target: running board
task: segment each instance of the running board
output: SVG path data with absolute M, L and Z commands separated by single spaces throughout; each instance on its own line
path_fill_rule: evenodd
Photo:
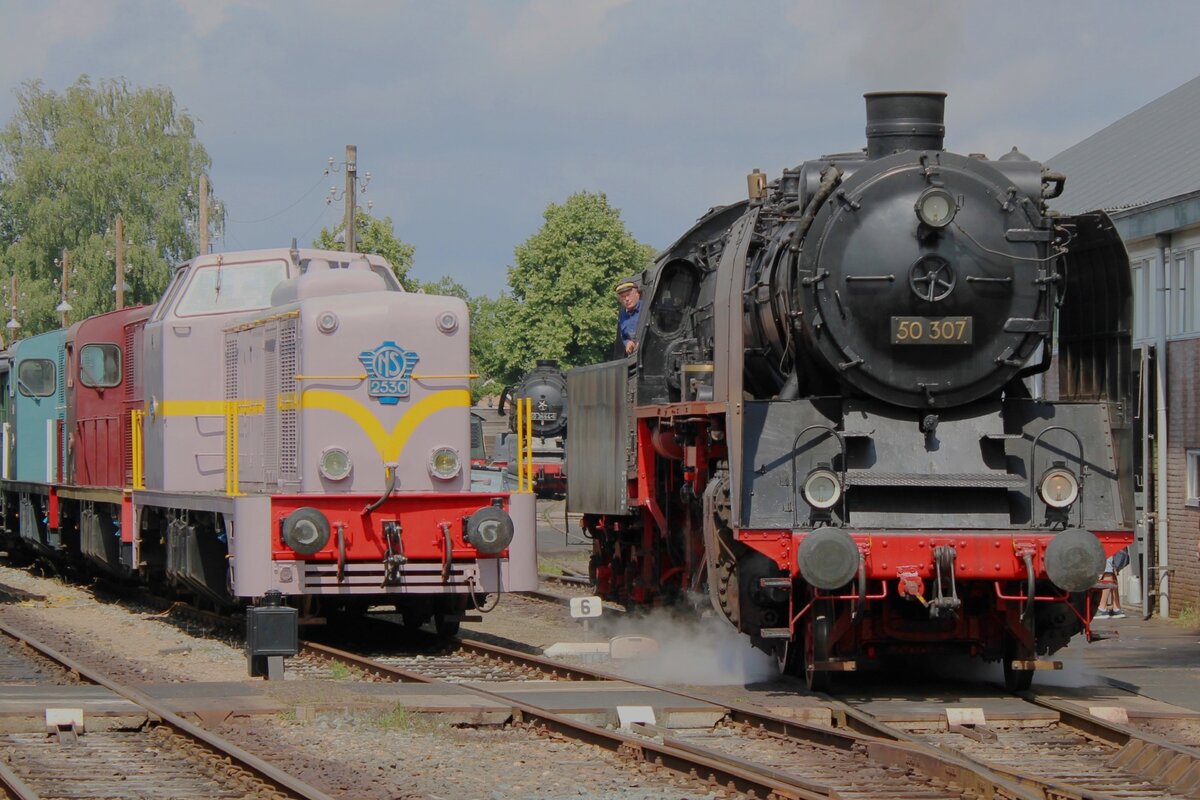
M 761 628 L 759 634 L 760 638 L 767 639 L 792 639 L 792 631 L 788 628 Z

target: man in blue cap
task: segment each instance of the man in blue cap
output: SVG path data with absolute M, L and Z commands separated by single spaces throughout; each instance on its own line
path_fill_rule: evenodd
M 636 282 L 628 277 L 617 283 L 616 290 L 621 308 L 618 317 L 618 332 L 620 343 L 625 355 L 631 354 L 636 350 L 637 344 L 636 338 L 638 321 L 640 314 L 640 291 Z

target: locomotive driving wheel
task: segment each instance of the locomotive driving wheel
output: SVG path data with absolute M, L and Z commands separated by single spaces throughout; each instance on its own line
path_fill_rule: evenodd
M 815 603 L 806 619 L 803 646 L 803 661 L 805 682 L 808 689 L 813 692 L 827 692 L 832 687 L 832 677 L 829 671 L 815 669 L 818 662 L 828 661 L 830 656 L 830 646 L 829 641 L 833 618 L 832 610 L 827 602 Z

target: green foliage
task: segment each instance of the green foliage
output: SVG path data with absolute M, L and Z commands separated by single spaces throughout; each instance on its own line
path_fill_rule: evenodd
M 512 298 L 501 297 L 492 310 L 503 323 L 497 330 L 499 340 L 487 356 L 496 360 L 494 376 L 511 381 L 540 359 L 553 358 L 565 367 L 595 363 L 610 359 L 616 335 L 617 303 L 613 289 L 618 278 L 641 272 L 652 264 L 653 249 L 636 241 L 627 231 L 618 210 L 610 206 L 604 193 L 579 192 L 568 197 L 562 205 L 550 204 L 544 212 L 544 226 L 515 250 L 516 263 L 507 272 Z
M 357 229 L 356 251 L 379 255 L 388 260 L 401 284 L 409 289 L 408 273 L 413 263 L 415 249 L 412 245 L 402 241 L 396 235 L 391 217 L 377 218 L 360 208 L 356 208 L 355 218 Z M 345 230 L 344 220 L 331 230 L 323 228 L 313 246 L 321 249 L 342 251 L 345 247 L 344 242 L 334 241 L 338 234 Z
M 196 137 L 194 118 L 178 108 L 172 92 L 164 87 L 134 89 L 121 79 L 93 83 L 83 75 L 62 94 L 47 90 L 38 82 L 25 83 L 16 93 L 17 111 L 0 134 L 0 276 L 6 301 L 8 278 L 15 272 L 19 281 L 19 314 L 25 336 L 58 326 L 59 268 L 55 263 L 65 249 L 70 250 L 72 320 L 114 309 L 114 230 L 117 214 L 125 216 L 127 304 L 154 303 L 165 287 L 174 264 L 192 257 L 198 249 L 193 223 L 198 217 L 197 182 L 210 165 L 209 156 Z
M 429 295 L 452 296 L 470 302 L 471 298 L 469 292 L 462 284 L 447 275 L 435 281 L 429 282 L 418 282 L 416 285 L 419 290 Z
M 473 402 L 486 395 L 498 395 L 506 384 L 514 381 L 519 375 L 511 365 L 515 360 L 506 349 L 505 331 L 516 308 L 516 304 L 510 296 L 502 294 L 497 298 L 478 296 L 470 300 L 471 318 L 471 355 L 472 371 L 482 376 L 473 383 Z
M 328 666 L 330 677 L 335 680 L 347 680 L 352 678 L 356 679 L 361 675 L 361 671 L 342 662 L 338 661 L 330 661 Z

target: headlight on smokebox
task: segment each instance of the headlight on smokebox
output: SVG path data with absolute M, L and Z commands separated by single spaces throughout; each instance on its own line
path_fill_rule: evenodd
M 831 509 L 840 499 L 842 492 L 842 488 L 838 475 L 831 470 L 821 468 L 813 471 L 807 476 L 803 484 L 802 491 L 805 500 L 811 507 L 823 510 Z
M 352 462 L 348 453 L 344 448 L 336 447 L 329 447 L 322 451 L 319 466 L 319 470 L 322 476 L 330 480 L 339 481 L 344 479 L 350 474 L 352 467 Z
M 281 537 L 284 544 L 300 555 L 311 555 L 319 551 L 328 543 L 330 536 L 330 523 L 326 516 L 314 507 L 302 507 L 287 516 L 282 522 Z
M 1065 467 L 1057 464 L 1043 474 L 1039 487 L 1039 493 L 1046 504 L 1054 508 L 1066 508 L 1072 505 L 1079 496 L 1079 482 L 1075 474 Z
M 466 520 L 466 541 L 480 553 L 491 555 L 499 554 L 511 544 L 515 531 L 514 523 L 509 515 L 501 509 L 493 506 L 487 506 L 476 511 Z
M 457 476 L 461 470 L 461 464 L 458 452 L 452 447 L 442 447 L 432 451 L 429 462 L 429 471 L 433 477 L 444 480 L 448 480 Z

